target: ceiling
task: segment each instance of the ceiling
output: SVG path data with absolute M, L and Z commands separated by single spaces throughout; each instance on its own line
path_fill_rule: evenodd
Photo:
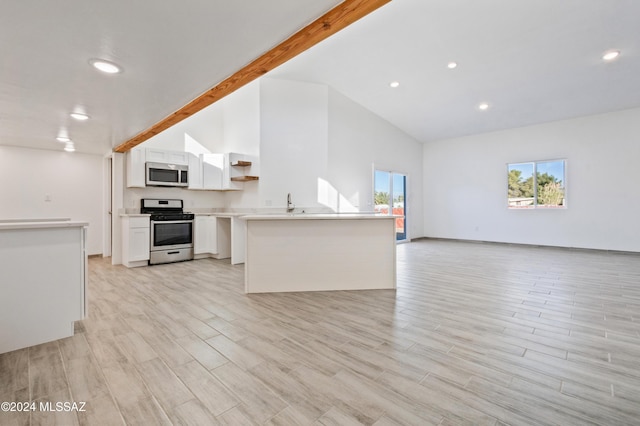
M 59 133 L 66 131 L 75 144 L 76 152 L 104 154 L 116 146 L 155 124 L 340 3 L 342 0 L 272 0 L 268 1 L 242 0 L 156 0 L 152 1 L 112 0 L 56 0 L 52 1 L 1 1 L 0 9 L 0 144 L 47 149 L 62 150 L 65 145 L 55 140 Z M 88 64 L 91 58 L 107 59 L 123 66 L 124 72 L 114 75 L 101 74 Z M 74 121 L 68 114 L 75 110 L 82 110 L 92 118 L 83 122 Z
M 634 0 L 395 0 L 273 71 L 268 76 L 327 84 L 423 142 L 425 142 L 640 106 L 640 25 L 640 1 Z M 201 0 L 138 2 L 127 0 L 60 0 L 53 2 L 3 2 L 0 11 L 0 144 L 58 150 L 65 146 L 54 139 L 62 131 L 67 131 L 79 152 L 103 154 L 169 115 L 336 5 L 341 0 L 299 0 L 243 1 Z M 89 58 L 110 59 L 125 68 L 123 74 L 102 75 L 88 65 Z M 84 110 L 92 119 L 79 123 L 68 116 L 73 110 Z M 620 56 L 608 64 L 600 58 L 610 49 L 621 50 Z M 483 101 L 490 105 L 485 112 L 476 107 Z M 395 90 L 388 85 L 392 80 L 401 83 Z M 450 61 L 459 63 L 456 69 L 446 68 Z
M 640 106 L 640 1 L 634 0 L 395 0 L 273 71 L 272 76 L 327 84 L 395 125 L 422 142 L 427 142 Z M 605 64 L 601 56 L 610 49 L 620 50 L 622 54 L 614 61 Z M 490 108 L 482 112 L 476 107 L 484 101 Z M 396 80 L 401 84 L 393 90 L 388 84 Z M 459 65 L 451 70 L 446 66 L 453 60 Z

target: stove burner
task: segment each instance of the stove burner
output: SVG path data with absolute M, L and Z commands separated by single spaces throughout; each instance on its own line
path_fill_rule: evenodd
M 183 200 L 175 199 L 141 199 L 141 214 L 150 214 L 150 220 L 155 221 L 179 221 L 194 220 L 194 213 L 183 212 Z

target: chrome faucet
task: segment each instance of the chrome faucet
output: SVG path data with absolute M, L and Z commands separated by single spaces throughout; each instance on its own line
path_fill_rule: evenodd
M 295 206 L 291 201 L 291 193 L 288 193 L 287 196 L 287 206 L 286 211 L 289 213 L 293 212 L 295 208 Z

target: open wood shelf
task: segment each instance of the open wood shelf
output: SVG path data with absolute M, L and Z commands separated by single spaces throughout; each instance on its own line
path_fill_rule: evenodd
M 240 182 L 255 181 L 259 179 L 259 177 L 257 176 L 238 176 L 236 177 L 231 177 L 230 179 L 231 181 Z
M 231 164 L 231 166 L 245 167 L 253 165 L 251 161 L 247 161 L 239 160 Z

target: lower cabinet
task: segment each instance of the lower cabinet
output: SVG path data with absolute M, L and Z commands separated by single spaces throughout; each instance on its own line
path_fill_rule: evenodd
M 194 225 L 195 229 L 194 236 L 194 255 L 203 254 L 215 254 L 218 252 L 217 241 L 217 218 L 214 216 L 196 216 Z
M 136 217 L 124 216 L 122 219 L 122 264 L 128 267 L 143 266 L 148 264 L 150 249 L 150 221 L 149 217 Z

